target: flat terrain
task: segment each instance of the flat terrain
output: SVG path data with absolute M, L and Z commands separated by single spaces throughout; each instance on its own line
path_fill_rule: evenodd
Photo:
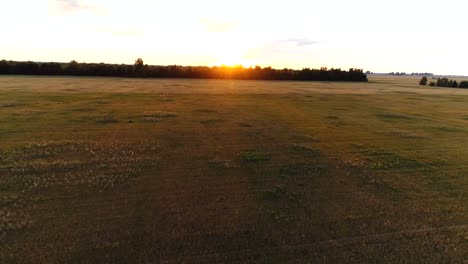
M 375 77 L 364 83 L 291 82 L 98 78 L 67 78 L 2 76 L 0 83 L 0 263 L 262 263 L 465 263 L 468 256 L 468 90 L 418 87 L 419 78 L 401 77 Z

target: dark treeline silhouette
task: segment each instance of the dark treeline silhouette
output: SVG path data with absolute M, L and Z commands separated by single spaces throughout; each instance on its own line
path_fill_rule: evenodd
M 452 80 L 447 78 L 437 78 L 436 81 L 431 81 L 429 84 L 429 86 L 434 87 L 439 87 L 458 88 L 468 88 L 468 81 L 461 81 L 459 84 L 456 80 Z M 426 76 L 423 76 L 419 83 L 421 85 L 426 85 L 428 81 Z
M 414 72 L 410 74 L 408 74 L 405 72 L 392 72 L 388 73 L 388 75 L 401 76 L 411 75 L 412 76 L 432 76 L 435 74 L 431 73 L 420 73 Z
M 458 88 L 459 86 L 458 82 L 455 80 L 453 80 L 445 78 L 438 78 L 436 82 L 436 86 L 439 87 L 443 87 Z
M 435 74 L 431 73 L 411 73 L 411 75 L 416 76 L 432 76 Z
M 240 66 L 216 66 L 212 67 L 202 66 L 161 66 L 145 65 L 140 57 L 133 65 L 123 64 L 87 63 L 79 63 L 75 61 L 68 63 L 44 62 L 29 62 L 8 61 L 4 60 L 0 61 L 0 74 L 21 75 L 46 75 L 89 76 L 128 77 L 157 78 L 185 78 L 208 79 L 228 79 L 251 80 L 290 80 L 313 81 L 335 81 L 368 82 L 367 75 L 360 69 L 349 69 L 349 71 L 344 71 L 340 69 L 329 69 L 325 68 L 317 69 L 313 69 L 305 68 L 301 70 L 285 69 L 274 69 L 270 67 L 259 67 L 259 66 L 247 68 Z
M 401 76 L 408 75 L 404 72 L 392 72 L 388 73 L 388 75 Z

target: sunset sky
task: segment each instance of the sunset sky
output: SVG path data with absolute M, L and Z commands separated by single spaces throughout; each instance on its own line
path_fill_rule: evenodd
M 468 1 L 460 0 L 430 1 L 411 1 L 331 0 L 323 1 L 301 0 L 278 1 L 272 0 L 240 0 L 232 1 L 196 0 L 26 0 L 1 2 L 0 29 L 0 59 L 67 62 L 73 59 L 82 62 L 131 63 L 141 56 L 147 64 L 209 65 L 234 64 L 269 66 L 277 68 L 330 67 L 348 68 L 353 67 L 379 72 L 402 71 L 409 72 L 432 72 L 438 74 L 468 75 L 468 42 L 466 12 L 468 8 Z

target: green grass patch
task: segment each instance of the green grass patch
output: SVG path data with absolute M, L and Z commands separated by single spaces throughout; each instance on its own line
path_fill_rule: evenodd
M 174 118 L 178 116 L 177 113 L 172 112 L 160 111 L 155 111 L 153 112 L 144 112 L 141 118 L 142 118 L 143 121 L 152 122 L 159 122 L 169 118 Z
M 261 208 L 260 211 L 261 211 L 272 218 L 275 222 L 279 224 L 283 223 L 287 223 L 291 221 L 292 219 L 292 218 L 285 210 L 269 209 Z
M 327 168 L 325 164 L 322 164 L 318 162 L 300 162 L 296 163 L 289 163 L 285 165 L 283 165 L 280 169 L 280 176 L 307 176 L 317 174 L 322 174 L 326 172 Z
M 359 154 L 362 155 L 367 162 L 367 167 L 371 169 L 381 170 L 392 169 L 402 169 L 421 168 L 426 167 L 426 165 L 418 161 L 401 155 L 390 151 L 384 150 L 378 148 L 361 145 L 354 145 L 354 148 L 358 150 Z
M 467 131 L 464 129 L 458 128 L 458 127 L 440 126 L 432 126 L 434 127 L 429 127 L 428 129 L 433 131 L 449 133 L 455 133 Z
M 71 111 L 76 112 L 89 112 L 98 111 L 98 108 L 90 107 L 78 107 L 71 109 Z
M 224 120 L 220 119 L 207 119 L 205 120 L 201 120 L 200 123 L 206 125 L 213 125 L 218 124 L 224 122 Z
M 103 116 L 101 117 L 97 117 L 96 119 L 96 123 L 101 124 L 109 124 L 118 123 L 117 117 L 116 119 L 114 116 Z
M 407 99 L 412 100 L 425 101 L 425 99 L 416 97 L 407 97 Z
M 261 194 L 262 199 L 267 200 L 275 200 L 279 199 L 286 194 L 286 189 L 285 185 L 281 184 L 278 184 L 272 189 L 267 190 L 263 190 L 262 189 Z
M 223 159 L 219 159 L 215 158 L 216 159 L 209 160 L 208 163 L 211 166 L 215 168 L 222 168 L 226 169 L 233 168 L 237 168 L 238 166 L 239 165 L 234 162 L 235 161 Z
M 241 160 L 245 162 L 259 162 L 268 161 L 271 159 L 271 155 L 267 153 L 256 151 L 246 151 L 239 153 L 239 155 L 238 155 Z
M 314 148 L 304 144 L 293 144 L 290 148 L 290 149 L 293 153 L 298 154 L 305 156 L 317 156 L 315 157 L 322 156 L 322 155 L 320 151 Z
M 26 104 L 22 103 L 2 103 L 1 105 L 0 103 L 0 108 L 13 108 L 17 107 L 26 106 Z
M 145 112 L 143 113 L 143 117 L 151 117 L 162 118 L 166 118 L 177 117 L 177 113 L 164 111 L 157 111 L 153 112 Z
M 456 186 L 448 181 L 447 182 L 447 178 L 451 177 L 449 175 L 442 172 L 437 174 L 435 173 L 430 173 L 426 174 L 426 178 L 430 179 L 429 180 L 429 185 L 434 189 L 449 196 L 457 198 L 464 196 L 464 197 L 468 197 L 468 195 L 464 192 L 457 186 Z
M 393 113 L 386 113 L 382 114 L 377 114 L 376 116 L 382 119 L 387 120 L 410 120 L 414 119 L 414 118 L 408 115 Z

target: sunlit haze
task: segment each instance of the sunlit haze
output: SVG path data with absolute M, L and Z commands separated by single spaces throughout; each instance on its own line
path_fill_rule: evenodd
M 18 0 L 2 2 L 0 20 L 1 25 L 0 59 L 67 62 L 73 60 L 81 62 L 132 63 L 141 56 L 146 64 L 163 65 L 230 65 L 241 64 L 245 66 L 271 66 L 276 68 L 335 67 L 346 69 L 354 67 L 377 72 L 403 71 L 408 72 L 431 72 L 438 74 L 468 75 L 468 53 L 465 46 L 468 40 L 466 36 L 468 1 L 457 0 L 435 1 L 379 1 L 361 0 L 351 1 L 339 0 L 319 1 L 301 0 L 279 1 L 254 1 L 174 0 L 170 1 L 150 0 Z

